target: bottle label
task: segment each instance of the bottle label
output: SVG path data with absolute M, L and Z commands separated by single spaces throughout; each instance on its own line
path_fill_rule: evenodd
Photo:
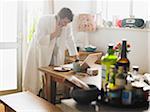
M 106 77 L 106 67 L 104 66 L 102 66 L 102 79 L 105 79 Z
M 129 70 L 129 63 L 120 63 L 118 61 L 116 67 L 117 65 L 117 70 L 119 66 L 122 66 L 124 68 L 124 72 L 127 73 Z
M 122 93 L 122 102 L 123 104 L 127 104 L 127 105 L 132 103 L 132 92 L 130 91 L 124 90 Z

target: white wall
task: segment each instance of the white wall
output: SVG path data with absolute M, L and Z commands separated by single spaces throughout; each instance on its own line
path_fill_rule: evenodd
M 150 74 L 150 31 L 148 34 L 148 71 Z
M 89 33 L 89 40 L 91 44 L 97 46 L 99 50 L 106 52 L 108 43 L 110 43 L 110 42 L 115 44 L 119 42 L 121 42 L 122 38 L 126 38 L 130 44 L 131 46 L 131 51 L 128 55 L 128 57 L 131 63 L 131 68 L 133 64 L 134 65 L 138 65 L 140 67 L 140 71 L 141 73 L 148 72 L 148 60 L 150 60 L 149 56 L 148 55 L 149 50 L 148 49 L 148 42 L 149 38 L 148 37 L 148 33 L 145 31 L 138 31 L 119 29 L 114 29 L 106 28 L 104 29 L 99 29 L 97 32 Z
M 54 11 L 55 13 L 59 11 L 62 7 L 67 7 L 71 9 L 75 14 L 82 13 L 83 13 L 87 12 L 85 13 L 94 12 L 92 11 L 93 7 L 93 0 L 54 0 Z
M 149 56 L 148 64 L 149 62 L 148 69 L 150 74 L 150 32 L 148 32 L 148 50 L 149 48 L 148 53 L 148 58 Z M 149 6 L 148 10 L 148 14 L 149 20 L 150 22 L 150 1 L 148 3 L 148 8 Z

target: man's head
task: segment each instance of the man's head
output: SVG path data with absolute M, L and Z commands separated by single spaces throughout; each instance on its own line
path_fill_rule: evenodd
M 61 26 L 65 26 L 69 23 L 73 21 L 73 15 L 72 11 L 68 8 L 63 8 L 58 12 L 57 17 L 58 21 L 59 21 Z

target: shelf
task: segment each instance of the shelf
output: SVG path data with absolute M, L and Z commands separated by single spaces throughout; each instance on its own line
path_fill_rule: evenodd
M 101 30 L 119 30 L 132 31 L 136 31 L 140 32 L 138 31 L 143 32 L 150 32 L 150 28 L 146 28 L 142 29 L 138 28 L 126 28 L 112 27 L 102 27 L 98 26 L 98 29 Z

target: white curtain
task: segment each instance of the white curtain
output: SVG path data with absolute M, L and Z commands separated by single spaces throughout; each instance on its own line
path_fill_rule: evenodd
M 36 25 L 38 22 L 38 20 L 42 15 L 51 14 L 54 12 L 53 8 L 54 8 L 53 4 L 53 0 L 29 0 L 27 1 L 18 1 L 18 15 L 20 19 L 19 19 L 18 23 L 20 28 L 19 27 L 20 31 L 20 35 L 19 36 L 21 37 L 22 41 L 22 73 L 24 73 L 23 71 L 24 69 L 25 62 L 26 56 L 26 52 L 28 48 L 28 45 L 30 41 L 29 37 L 32 36 L 29 34 L 34 32 L 33 29 L 35 30 L 36 29 Z M 21 74 L 23 75 L 25 74 Z

